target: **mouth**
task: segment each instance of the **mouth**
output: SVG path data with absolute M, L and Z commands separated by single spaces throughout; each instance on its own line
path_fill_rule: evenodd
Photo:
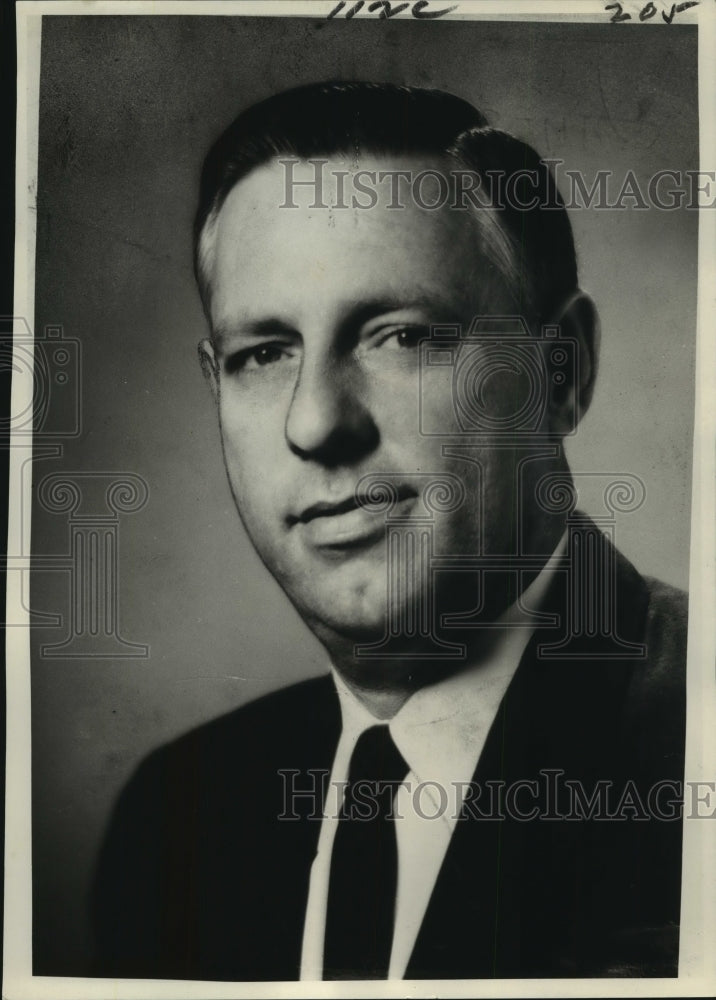
M 337 502 L 319 501 L 307 507 L 298 514 L 288 516 L 287 521 L 290 527 L 299 527 L 309 542 L 315 547 L 338 550 L 362 547 L 373 544 L 385 537 L 385 509 L 372 502 L 367 495 L 354 493 Z M 393 509 L 405 514 L 418 497 L 417 491 L 411 487 L 404 485 L 396 488 L 396 502 Z

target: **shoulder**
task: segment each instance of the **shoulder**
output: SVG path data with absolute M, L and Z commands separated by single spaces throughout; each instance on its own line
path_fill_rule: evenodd
M 636 663 L 632 673 L 625 704 L 624 721 L 634 743 L 638 746 L 640 755 L 659 763 L 659 767 L 669 769 L 669 761 L 676 765 L 683 759 L 685 740 L 686 692 L 686 662 L 688 615 L 688 595 L 683 591 L 661 581 L 646 577 L 644 581 L 648 595 L 643 637 L 645 657 Z
M 679 650 L 685 646 L 688 621 L 688 594 L 684 591 L 654 578 L 647 577 L 643 578 L 649 594 L 649 601 L 647 623 L 647 631 L 651 636 L 653 641 L 660 644 L 659 652 L 662 644 L 667 649 Z
M 242 763 L 258 770 L 262 762 L 268 764 L 298 743 L 305 742 L 307 733 L 318 739 L 331 733 L 339 718 L 337 695 L 329 674 L 289 686 L 261 697 L 185 733 L 152 751 L 135 773 L 141 778 L 179 768 L 188 779 L 194 772 L 222 766 L 228 760 L 240 771 Z
M 326 674 L 297 683 L 270 693 L 252 701 L 188 732 L 169 745 L 179 745 L 183 742 L 214 742 L 241 736 L 265 737 L 269 735 L 266 725 L 277 726 L 282 724 L 292 728 L 296 726 L 303 728 L 308 719 L 330 711 L 335 697 L 335 689 L 330 675 Z M 272 739 L 279 735 L 274 731 Z
M 330 732 L 335 688 L 329 675 L 275 692 L 196 728 L 150 753 L 137 768 L 116 802 L 95 866 L 92 899 L 97 974 L 107 976 L 151 978 L 216 978 L 197 974 L 212 966 L 213 958 L 197 958 L 189 945 L 213 956 L 228 932 L 250 934 L 250 922 L 261 909 L 267 863 L 278 864 L 271 854 L 284 825 L 277 822 L 283 807 L 283 788 L 280 773 L 304 734 Z M 244 897 L 249 923 L 241 924 L 237 901 Z
M 138 764 L 115 803 L 104 848 L 104 858 L 120 855 L 151 856 L 161 854 L 163 845 L 180 843 L 182 850 L 188 849 L 187 831 L 192 830 L 209 844 L 232 815 L 236 817 L 249 801 L 268 815 L 276 815 L 275 803 L 282 790 L 280 775 L 288 768 L 307 766 L 305 762 L 331 760 L 333 735 L 341 726 L 334 683 L 328 675 L 279 690 L 204 724 L 155 749 Z
M 645 623 L 644 640 L 648 669 L 644 671 L 644 679 L 649 688 L 655 690 L 674 691 L 685 682 L 686 653 L 688 622 L 688 596 L 684 591 L 656 579 L 646 577 L 644 581 L 648 592 L 648 603 Z

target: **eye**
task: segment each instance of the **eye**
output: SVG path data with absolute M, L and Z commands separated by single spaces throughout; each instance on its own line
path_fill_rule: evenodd
M 267 345 L 262 345 L 254 350 L 247 359 L 248 363 L 254 362 L 259 367 L 274 363 L 280 360 L 283 355 L 282 349 L 276 345 L 271 344 Z
M 386 331 L 384 336 L 381 340 L 381 346 L 414 349 L 418 347 L 419 342 L 429 336 L 429 330 L 423 326 L 403 326 Z
M 293 355 L 292 345 L 271 342 L 262 344 L 235 352 L 226 359 L 225 369 L 228 374 L 253 371 L 290 359 Z

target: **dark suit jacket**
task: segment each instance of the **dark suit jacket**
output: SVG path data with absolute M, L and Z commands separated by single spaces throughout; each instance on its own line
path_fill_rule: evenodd
M 537 631 L 530 642 L 491 729 L 474 777 L 476 783 L 538 780 L 542 818 L 523 821 L 512 815 L 487 819 L 469 812 L 458 822 L 410 960 L 406 978 L 448 978 L 677 975 L 682 821 L 655 818 L 650 812 L 669 813 L 670 786 L 649 801 L 649 789 L 660 781 L 683 781 L 686 611 L 685 595 L 643 577 L 605 541 L 601 555 L 616 565 L 619 640 L 646 645 L 646 658 L 614 658 L 614 641 L 601 635 L 581 637 L 574 656 L 560 660 L 538 652 L 542 645 L 560 640 L 567 601 L 565 574 L 557 573 L 546 605 L 561 612 L 561 625 Z M 330 770 L 340 731 L 339 703 L 329 676 L 281 690 L 200 728 L 152 754 L 139 768 L 116 807 L 99 865 L 94 896 L 97 943 L 96 976 L 278 981 L 297 978 L 309 877 L 320 826 L 308 799 L 296 803 L 300 819 L 277 821 L 284 808 L 285 770 L 299 771 L 294 786 L 305 788 Z M 610 782 L 608 812 L 621 811 L 621 819 L 604 819 L 598 803 L 592 818 L 549 819 L 569 811 L 566 781 L 579 782 L 588 798 L 601 782 Z M 518 797 L 518 809 L 526 810 L 533 800 Z

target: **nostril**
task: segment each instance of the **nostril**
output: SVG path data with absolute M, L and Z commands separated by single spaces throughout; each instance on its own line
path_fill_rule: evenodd
M 295 399 L 286 423 L 286 440 L 291 451 L 303 458 L 331 466 L 352 464 L 374 450 L 379 442 L 378 428 L 370 412 L 357 400 L 344 395 L 329 402 L 315 398 L 300 401 L 300 406 Z
M 290 450 L 304 459 L 331 466 L 349 465 L 364 457 L 377 447 L 379 440 L 378 428 L 369 407 L 362 397 L 360 380 L 349 365 L 323 358 L 319 363 L 305 356 L 286 418 L 285 437 Z

